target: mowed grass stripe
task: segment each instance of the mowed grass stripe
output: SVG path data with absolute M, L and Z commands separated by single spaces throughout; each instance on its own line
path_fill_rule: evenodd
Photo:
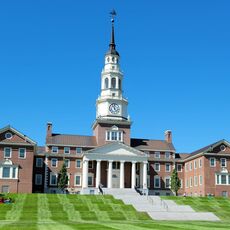
M 50 211 L 49 208 L 48 200 L 46 194 L 39 194 L 37 195 L 38 199 L 37 201 L 38 211 L 38 221 L 41 222 L 45 222 L 50 221 L 51 217 L 52 216 Z
M 24 221 L 28 221 L 37 222 L 38 216 L 37 198 L 37 194 L 27 194 L 26 199 L 25 198 L 24 203 L 21 216 L 20 215 L 20 220 Z

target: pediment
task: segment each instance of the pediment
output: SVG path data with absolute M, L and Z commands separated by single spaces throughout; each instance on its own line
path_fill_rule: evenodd
M 85 156 L 89 157 L 90 159 L 95 158 L 96 160 L 98 156 L 99 158 L 104 159 L 120 159 L 127 160 L 129 159 L 136 160 L 134 159 L 139 160 L 143 159 L 143 160 L 147 159 L 147 154 L 131 147 L 119 142 L 113 142 L 88 151 L 88 152 L 85 153 Z
M 225 140 L 222 140 L 218 142 L 213 145 L 212 145 L 207 149 L 206 153 L 223 154 L 229 154 L 230 156 L 230 143 Z
M 32 145 L 36 145 L 36 142 L 31 139 L 14 128 L 10 126 L 7 126 L 1 129 L 0 130 L 0 144 L 17 144 Z

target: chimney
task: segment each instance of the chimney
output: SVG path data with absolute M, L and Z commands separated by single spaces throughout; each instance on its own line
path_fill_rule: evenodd
M 52 123 L 51 122 L 47 122 L 47 127 L 46 134 L 46 138 L 53 136 L 52 135 Z
M 172 143 L 172 134 L 171 130 L 166 130 L 165 133 L 165 141 L 168 143 Z

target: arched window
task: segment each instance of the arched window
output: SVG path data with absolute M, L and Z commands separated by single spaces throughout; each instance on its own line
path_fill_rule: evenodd
M 116 78 L 112 78 L 111 81 L 111 88 L 116 88 Z
M 118 86 L 119 90 L 121 90 L 121 79 L 119 79 L 119 86 L 118 84 L 119 88 Z
M 106 90 L 107 88 L 108 90 L 108 78 L 105 78 L 104 86 Z

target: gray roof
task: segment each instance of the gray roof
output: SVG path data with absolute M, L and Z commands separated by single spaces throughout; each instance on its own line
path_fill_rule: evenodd
M 46 144 L 49 145 L 68 145 L 85 147 L 86 146 L 88 147 L 97 146 L 96 140 L 95 136 L 91 136 L 75 135 L 56 134 L 52 134 L 52 136 L 48 138 L 47 137 Z
M 132 138 L 131 141 L 131 147 L 137 148 L 137 149 L 141 150 L 158 151 L 156 150 L 169 151 L 175 151 L 175 149 L 172 143 L 168 143 L 167 141 L 163 140 L 156 140 L 142 139 Z

